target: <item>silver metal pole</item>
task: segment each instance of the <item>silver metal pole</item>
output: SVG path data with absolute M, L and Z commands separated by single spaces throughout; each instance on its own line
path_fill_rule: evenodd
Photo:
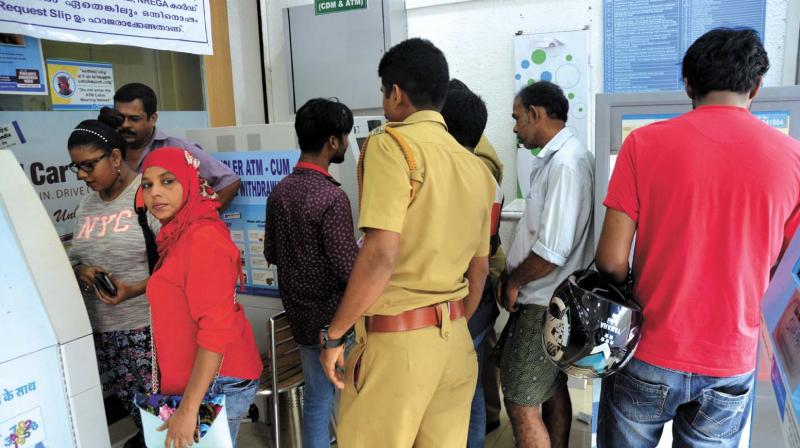
M 271 369 L 272 385 L 273 407 L 273 418 L 274 444 L 275 448 L 280 448 L 279 407 L 278 401 L 279 397 L 278 382 L 277 352 L 275 321 L 278 318 L 282 316 L 283 312 L 282 312 L 270 318 L 269 323 L 271 350 Z

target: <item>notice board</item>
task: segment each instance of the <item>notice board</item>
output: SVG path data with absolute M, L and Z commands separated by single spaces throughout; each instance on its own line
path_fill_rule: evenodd
M 715 27 L 747 27 L 755 29 L 763 39 L 766 13 L 766 0 L 604 0 L 604 92 L 609 93 L 671 91 L 683 89 L 680 64 L 687 48 L 701 35 Z

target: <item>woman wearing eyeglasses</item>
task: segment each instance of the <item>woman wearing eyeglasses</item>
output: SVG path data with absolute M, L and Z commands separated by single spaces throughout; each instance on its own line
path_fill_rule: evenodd
M 115 392 L 140 429 L 140 417 L 132 405 L 133 394 L 138 390 L 147 391 L 151 390 L 151 343 L 149 307 L 145 292 L 149 274 L 143 231 L 134 209 L 134 198 L 141 178 L 125 161 L 125 141 L 116 131 L 121 121 L 111 109 L 104 109 L 97 120 L 84 120 L 71 132 L 67 145 L 71 161 L 69 167 L 90 190 L 80 203 L 76 215 L 76 223 L 69 255 L 82 292 L 94 333 L 94 339 L 99 369 L 113 385 Z M 145 447 L 141 432 L 125 444 L 126 448 Z M 101 284 L 104 273 L 113 285 L 112 291 L 106 290 Z M 150 227 L 155 232 L 161 226 L 155 218 L 148 215 Z

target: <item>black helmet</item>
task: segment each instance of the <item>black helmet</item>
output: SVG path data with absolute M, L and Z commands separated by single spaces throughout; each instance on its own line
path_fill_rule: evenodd
M 640 338 L 643 319 L 641 307 L 633 298 L 627 296 L 618 288 L 608 282 L 595 270 L 588 269 L 574 272 L 556 288 L 547 310 L 543 335 L 544 348 L 551 360 L 568 375 L 580 378 L 602 378 L 620 370 L 632 357 Z

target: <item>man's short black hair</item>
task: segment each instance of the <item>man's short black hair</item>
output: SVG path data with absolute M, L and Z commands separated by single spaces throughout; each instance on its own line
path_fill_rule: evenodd
M 479 96 L 467 89 L 451 88 L 448 93 L 446 100 L 441 112 L 450 133 L 462 146 L 472 149 L 476 147 L 485 129 L 488 116 L 485 104 Z
M 471 91 L 467 85 L 460 80 L 456 78 L 453 78 L 449 81 L 448 94 L 452 91 L 455 90 L 464 90 Z
M 420 109 L 429 108 L 440 110 L 446 98 L 449 80 L 449 73 L 447 61 L 442 51 L 433 45 L 430 41 L 418 38 L 411 38 L 396 45 L 383 55 L 379 64 L 378 74 L 382 81 L 385 97 L 389 96 L 392 87 L 395 83 L 407 94 L 413 106 Z
M 157 98 L 155 93 L 149 86 L 139 83 L 130 83 L 123 86 L 117 90 L 113 98 L 114 102 L 128 103 L 138 99 L 142 102 L 143 107 L 149 119 L 157 110 Z
M 715 28 L 698 38 L 687 50 L 682 63 L 682 75 L 689 87 L 691 87 L 694 98 L 700 98 L 713 91 L 730 91 L 742 94 L 750 92 L 769 69 L 768 56 L 756 31 L 749 28 Z
M 347 106 L 339 102 L 320 98 L 308 100 L 297 112 L 295 120 L 295 128 L 299 143 L 302 152 L 310 154 L 318 154 L 322 149 L 326 141 L 332 136 L 340 138 L 351 132 L 354 124 L 352 112 Z
M 569 103 L 562 90 L 558 85 L 548 81 L 538 81 L 523 88 L 517 95 L 526 110 L 531 106 L 539 107 L 543 107 L 550 118 L 559 120 L 566 122 L 568 118 L 569 107 Z

